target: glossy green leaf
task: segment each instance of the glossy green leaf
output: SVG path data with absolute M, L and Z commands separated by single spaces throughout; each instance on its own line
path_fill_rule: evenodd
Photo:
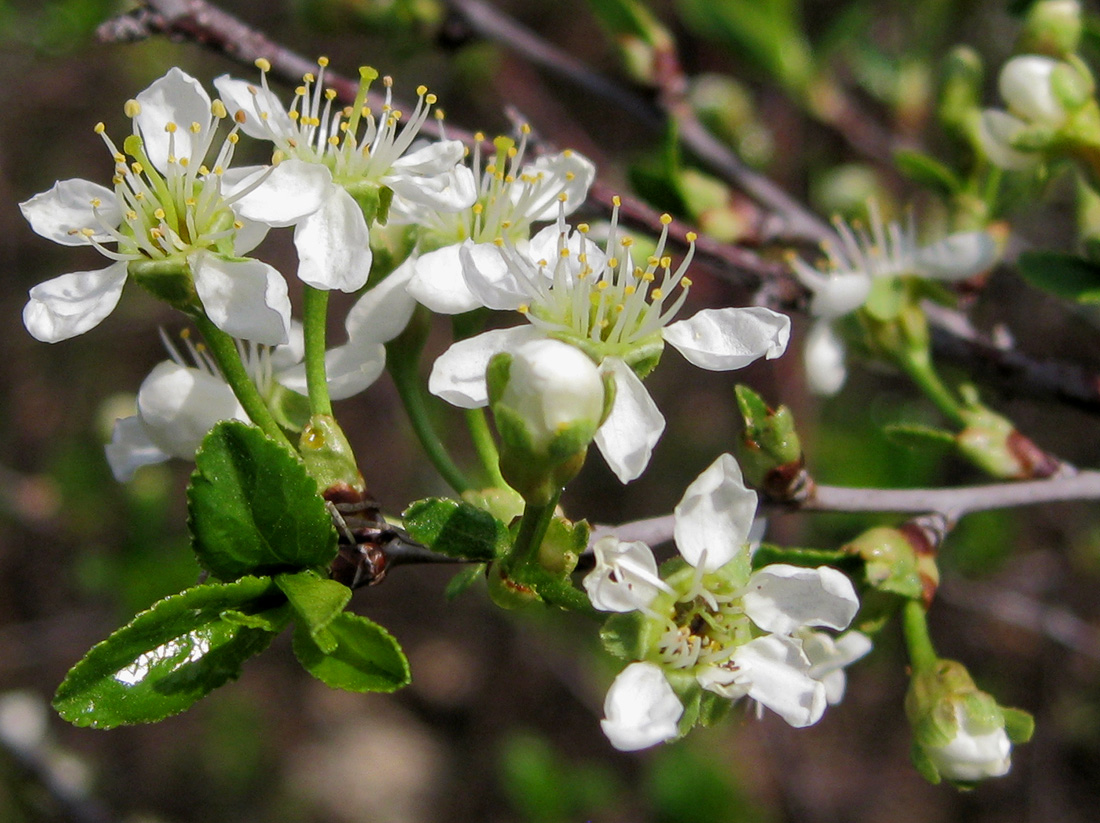
M 403 514 L 404 527 L 413 539 L 429 547 L 434 551 L 448 556 L 472 560 L 492 560 L 506 554 L 511 544 L 511 538 L 506 525 L 486 511 L 466 503 L 460 503 L 454 500 L 434 498 L 416 501 Z
M 1100 266 L 1075 255 L 1049 251 L 1024 251 L 1018 258 L 1018 268 L 1023 278 L 1036 287 L 1061 297 L 1083 303 L 1100 303 Z
M 352 590 L 337 581 L 321 577 L 313 571 L 308 570 L 295 574 L 284 574 L 276 577 L 275 582 L 286 596 L 294 612 L 297 622 L 308 630 L 311 636 L 324 652 L 329 653 L 335 649 L 335 642 L 325 630 L 336 616 L 342 612 L 351 598 Z
M 62 717 L 76 725 L 103 728 L 157 721 L 185 710 L 210 691 L 238 677 L 243 661 L 265 649 L 275 635 L 269 631 L 243 625 L 241 620 L 224 618 L 226 612 L 244 615 L 265 613 L 276 607 L 284 598 L 269 578 L 246 577 L 229 584 L 203 584 L 160 601 L 95 647 L 71 670 L 57 691 L 53 704 Z
M 295 627 L 293 646 L 298 659 L 306 670 L 331 687 L 356 692 L 392 692 L 407 685 L 411 679 L 408 662 L 398 643 L 384 628 L 361 616 L 343 611 L 330 622 L 326 630 L 336 642 L 332 652 L 324 652 L 301 625 Z
M 230 580 L 248 574 L 267 574 L 328 566 L 337 553 L 337 541 L 331 518 L 313 480 L 299 461 L 286 449 L 265 436 L 260 430 L 237 421 L 222 421 L 208 434 L 196 456 L 196 465 L 187 494 L 193 547 L 201 564 L 219 579 Z

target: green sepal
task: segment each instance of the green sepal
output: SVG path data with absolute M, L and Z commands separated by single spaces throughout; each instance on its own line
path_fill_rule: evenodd
M 413 502 L 403 513 L 404 528 L 414 540 L 441 554 L 460 559 L 490 561 L 506 555 L 511 546 L 512 539 L 506 525 L 491 514 L 470 504 L 442 498 L 429 498 Z
M 388 220 L 388 214 L 394 195 L 393 190 L 386 186 L 364 181 L 345 186 L 345 190 L 350 194 L 360 208 L 369 227 L 374 223 L 384 226 Z
M 940 194 L 945 197 L 950 197 L 962 190 L 962 183 L 954 172 L 943 163 L 928 155 L 918 151 L 902 149 L 894 153 L 894 163 L 901 173 L 915 182 Z
M 1033 735 L 1035 728 L 1035 719 L 1029 712 L 1019 709 L 1003 707 L 1001 709 L 1003 715 L 1005 731 L 1012 743 L 1018 745 L 1028 742 Z
M 605 649 L 611 654 L 624 660 L 639 660 L 644 658 L 656 637 L 647 617 L 638 611 L 620 613 L 613 613 L 608 616 L 600 632 L 600 637 Z
M 734 390 L 743 421 L 743 432 L 737 443 L 736 456 L 750 485 L 767 491 L 774 485 L 771 481 L 776 478 L 775 472 L 801 465 L 802 449 L 793 414 L 787 406 L 781 406 L 774 410 L 768 407 L 760 395 L 744 385 L 737 385 Z
M 1032 285 L 1060 297 L 1082 303 L 1100 303 L 1100 265 L 1072 254 L 1050 251 L 1026 251 L 1021 253 L 1017 261 L 1019 271 L 1022 277 Z
M 845 545 L 842 550 L 863 559 L 867 585 L 880 591 L 898 595 L 906 599 L 919 600 L 924 593 L 917 556 L 912 545 L 904 534 L 897 529 L 884 526 L 867 530 L 851 542 Z
M 540 565 L 549 572 L 564 576 L 572 573 L 576 566 L 580 556 L 587 548 L 591 533 L 590 525 L 584 519 L 575 523 L 560 517 L 554 517 L 550 523 L 539 549 L 538 556 Z
M 351 597 L 351 589 L 334 580 L 321 577 L 311 569 L 294 574 L 282 574 L 275 577 L 275 583 L 287 597 L 298 624 L 305 627 L 319 647 L 327 654 L 335 650 L 335 641 L 324 633 L 327 627 L 346 607 Z
M 298 446 L 305 468 L 314 479 L 318 489 L 322 491 L 338 486 L 345 486 L 362 491 L 365 486 L 362 476 L 358 469 L 354 453 L 346 437 L 334 417 L 328 414 L 315 414 L 310 417 L 300 436 Z
M 326 630 L 334 642 L 333 650 L 327 653 L 319 647 L 305 627 L 300 624 L 296 625 L 293 640 L 293 649 L 299 661 L 308 672 L 331 687 L 356 692 L 392 692 L 407 685 L 411 679 L 408 661 L 396 640 L 382 627 L 363 617 L 349 612 L 341 612 L 328 625 Z
M 244 577 L 234 582 L 203 584 L 161 600 L 93 648 L 70 671 L 54 696 L 54 708 L 73 725 L 107 729 L 123 725 L 154 722 L 184 711 L 209 692 L 238 677 L 244 661 L 265 649 L 275 635 L 268 630 L 242 625 L 247 615 L 262 615 L 277 607 L 284 597 L 267 577 Z
M 276 381 L 266 401 L 277 423 L 284 429 L 291 431 L 300 432 L 310 420 L 310 407 L 308 397 L 285 387 Z
M 189 520 L 193 548 L 201 565 L 223 581 L 249 574 L 269 574 L 311 568 L 325 569 L 337 554 L 337 538 L 330 515 L 317 489 L 317 484 L 291 452 L 262 433 L 258 428 L 233 420 L 219 422 L 204 439 L 196 457 L 196 468 L 187 491 Z
M 454 575 L 445 587 L 444 596 L 447 601 L 453 601 L 486 574 L 486 563 L 476 563 L 466 567 Z
M 155 297 L 182 311 L 201 312 L 201 303 L 198 298 L 189 264 L 186 257 L 180 256 L 157 260 L 135 260 L 128 264 L 127 271 L 131 279 Z

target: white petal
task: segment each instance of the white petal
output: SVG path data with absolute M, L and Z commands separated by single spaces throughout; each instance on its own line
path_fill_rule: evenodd
M 597 541 L 593 546 L 596 563 L 592 571 L 586 575 L 582 582 L 592 604 L 597 610 L 615 612 L 630 612 L 648 607 L 660 590 L 669 588 L 659 577 L 655 558 L 649 546 L 642 541 L 624 542 L 611 535 Z
M 559 195 L 565 193 L 564 214 L 570 214 L 583 204 L 595 176 L 595 167 L 587 158 L 573 151 L 566 151 L 559 154 L 541 157 L 521 170 L 522 175 L 537 179 L 538 183 L 530 187 L 515 186 L 511 190 L 511 194 L 521 213 L 532 221 L 554 220 L 558 215 L 560 206 Z
M 604 706 L 605 717 L 601 722 L 601 727 L 614 747 L 622 751 L 636 751 L 673 738 L 678 734 L 678 722 L 683 713 L 683 707 L 661 669 L 652 663 L 636 662 L 628 666 L 619 674 L 607 693 Z
M 745 612 L 755 624 L 766 631 L 781 634 L 790 634 L 802 627 L 817 626 L 838 629 L 846 628 L 858 610 L 859 602 L 852 584 L 848 577 L 835 569 L 823 566 L 814 569 L 784 564 L 772 564 L 753 573 L 749 580 L 742 601 Z
M 673 323 L 664 330 L 664 339 L 675 347 L 689 362 L 704 369 L 722 371 L 742 368 L 762 356 L 772 359 L 784 353 L 789 339 L 791 321 L 786 316 L 762 307 L 738 308 L 729 307 L 700 311 L 690 319 Z
M 141 111 L 134 119 L 140 130 L 147 156 L 157 169 L 164 171 L 168 168 L 167 160 L 170 154 L 178 158 L 186 158 L 194 165 L 201 163 L 205 157 L 195 155 L 205 144 L 212 118 L 210 97 L 197 80 L 178 68 L 174 67 L 136 97 Z M 174 123 L 177 127 L 173 134 L 165 130 L 168 123 Z M 199 132 L 191 132 L 192 123 L 200 124 Z
M 132 478 L 137 468 L 167 461 L 171 456 L 153 443 L 137 415 L 116 420 L 112 433 L 111 442 L 105 446 L 106 457 L 114 477 L 120 482 L 127 482 Z
M 846 380 L 845 347 L 842 340 L 836 335 L 828 321 L 820 320 L 814 324 L 807 337 L 803 352 L 803 361 L 809 387 L 816 394 L 830 396 L 840 390 Z
M 226 107 L 230 117 L 235 118 L 237 111 L 243 111 L 246 116 L 240 128 L 249 136 L 259 139 L 271 139 L 273 133 L 279 136 L 291 135 L 296 131 L 282 104 L 274 93 L 240 79 L 232 78 L 227 74 L 214 79 L 213 83 Z
M 480 303 L 470 290 L 463 275 L 463 268 L 457 243 L 421 255 L 416 261 L 414 274 L 408 286 L 409 293 L 420 303 L 435 312 L 445 314 L 459 314 L 481 307 Z
M 267 175 L 259 185 L 240 198 L 232 201 L 233 209 L 243 218 L 263 223 L 272 227 L 286 227 L 296 224 L 304 217 L 318 210 L 339 189 L 332 181 L 331 172 L 323 165 L 290 158 L 274 167 L 248 167 L 227 171 L 223 176 L 223 194 L 229 199 L 257 182 L 262 175 Z
M 127 262 L 121 261 L 101 270 L 69 273 L 37 285 L 29 291 L 30 299 L 23 310 L 23 321 L 30 335 L 43 342 L 57 342 L 82 334 L 99 324 L 117 305 L 127 278 Z
M 844 668 L 869 653 L 872 647 L 872 642 L 869 637 L 857 631 L 850 631 L 835 639 L 830 635 L 820 631 L 802 630 L 798 634 L 803 646 L 803 650 L 811 664 L 810 675 L 824 684 L 826 689 L 827 702 L 831 705 L 838 703 L 842 698 L 846 687 L 846 677 Z
M 531 296 L 522 278 L 516 276 L 496 245 L 489 243 L 475 243 L 468 239 L 459 248 L 462 271 L 468 289 L 481 306 L 495 310 L 514 310 L 530 301 Z
M 924 750 L 942 777 L 950 780 L 972 782 L 991 777 L 1004 776 L 1010 769 L 1011 743 L 1004 728 L 1000 727 L 987 732 L 976 723 L 957 701 L 953 706 L 958 727 L 955 736 L 944 746 L 925 746 Z
M 278 345 L 289 341 L 290 304 L 286 282 L 277 270 L 265 263 L 253 259 L 229 260 L 212 253 L 200 252 L 189 256 L 196 291 L 210 320 L 220 329 L 235 337 L 269 345 Z
M 748 684 L 747 695 L 778 714 L 791 726 L 801 728 L 814 724 L 821 718 L 827 703 L 824 684 L 808 675 L 809 662 L 801 649 L 799 642 L 788 637 L 771 635 L 755 639 L 739 647 L 732 657 L 732 661 L 739 671 L 738 680 Z
M 679 552 L 692 566 L 698 566 L 705 556 L 704 570 L 709 571 L 718 569 L 746 549 L 757 506 L 757 494 L 745 486 L 739 465 L 730 454 L 723 454 L 688 486 L 674 513 L 674 535 Z
M 1034 167 L 1041 159 L 1040 153 L 1026 152 L 1015 149 L 1012 145 L 1012 140 L 1026 128 L 1026 124 L 1022 121 L 1006 112 L 995 109 L 988 109 L 983 112 L 979 121 L 978 135 L 980 145 L 992 162 L 999 167 L 1010 170 L 1026 170 Z
M 404 330 L 416 306 L 416 301 L 408 292 L 408 285 L 415 270 L 416 259 L 410 258 L 364 294 L 351 308 L 345 320 L 345 327 L 350 340 L 367 339 L 379 342 L 388 342 Z
M 1053 93 L 1051 80 L 1058 61 L 1046 56 L 1029 54 L 1014 57 L 1005 63 L 998 78 L 998 87 L 1011 112 L 1027 120 L 1059 126 L 1065 119 L 1066 112 Z
M 331 196 L 324 201 L 319 209 L 306 216 L 296 225 L 294 241 L 299 257 L 298 278 L 317 289 L 353 292 L 365 285 L 369 276 L 372 260 L 369 229 L 361 209 L 352 197 L 341 188 L 335 188 Z
M 157 365 L 142 384 L 138 394 L 138 415 L 151 442 L 167 454 L 184 459 L 192 459 L 204 436 L 214 424 L 223 419 L 236 419 L 249 422 L 227 383 L 207 372 L 181 366 L 169 360 Z
M 234 236 L 233 251 L 235 256 L 245 256 L 260 244 L 269 232 L 270 227 L 263 223 L 246 219 L 237 215 L 242 227 L 237 230 Z
M 386 354 L 383 344 L 369 340 L 354 341 L 328 350 L 325 356 L 326 373 L 330 396 L 334 400 L 345 399 L 361 392 L 374 383 L 385 368 Z M 308 390 L 304 366 L 300 363 L 280 371 L 276 376 L 277 381 L 287 388 L 305 395 Z
M 429 377 L 429 392 L 456 406 L 463 408 L 478 408 L 488 404 L 486 373 L 489 361 L 497 353 L 515 349 L 522 343 L 539 336 L 532 327 L 526 325 L 505 329 L 493 330 L 455 343 L 435 361 Z
M 422 204 L 443 212 L 455 212 L 472 206 L 477 198 L 477 186 L 472 172 L 461 164 L 466 149 L 460 141 L 445 141 L 431 144 L 395 161 L 390 172 L 381 180 L 405 201 Z
M 916 257 L 916 264 L 923 276 L 948 281 L 964 280 L 989 269 L 995 264 L 998 257 L 998 247 L 992 236 L 986 231 L 970 231 L 951 234 L 938 242 L 918 250 Z
M 628 483 L 640 476 L 648 465 L 653 450 L 665 428 L 664 418 L 637 376 L 623 361 L 610 357 L 603 362 L 602 367 L 613 375 L 616 393 L 610 414 L 596 434 L 595 441 L 608 465 L 622 483 Z
M 114 192 L 104 186 L 82 179 L 71 179 L 56 182 L 50 190 L 40 193 L 19 205 L 22 213 L 36 233 L 59 244 L 70 246 L 87 245 L 90 239 L 80 232 L 89 227 L 95 231 L 94 238 L 101 243 L 111 241 L 111 235 L 100 228 L 101 222 L 115 229 L 120 224 L 122 215 Z M 92 201 L 98 201 L 98 220 Z

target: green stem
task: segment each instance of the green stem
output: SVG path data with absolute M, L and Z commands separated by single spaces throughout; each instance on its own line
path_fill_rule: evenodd
M 515 542 L 508 562 L 509 571 L 537 563 L 538 552 L 552 519 L 561 494 L 561 488 L 554 493 L 546 504 L 538 505 L 526 503 Z
M 933 668 L 939 659 L 932 644 L 927 623 L 926 609 L 919 602 L 911 600 L 906 603 L 903 612 L 903 626 L 905 639 L 912 668 L 916 674 Z
M 386 345 L 387 355 L 387 368 L 394 382 L 412 426 L 427 456 L 440 474 L 455 491 L 460 494 L 474 487 L 451 458 L 447 449 L 432 425 L 426 398 L 418 373 L 419 356 L 427 336 L 429 317 L 426 309 L 418 307 L 405 331 Z
M 235 341 L 230 335 L 218 328 L 205 315 L 197 315 L 193 318 L 223 376 L 252 422 L 258 426 L 270 437 L 296 452 L 293 446 L 273 416 L 243 364 Z
M 508 485 L 501 474 L 499 464 L 499 453 L 492 435 L 484 409 L 471 409 L 466 411 L 466 420 L 476 452 L 492 486 L 506 489 Z
M 311 415 L 332 415 L 331 400 L 329 394 L 325 361 L 327 312 L 329 292 L 306 285 L 304 289 L 304 361 Z
M 906 352 L 898 357 L 898 363 L 906 373 L 947 418 L 957 425 L 965 427 L 967 423 L 962 406 L 951 390 L 944 384 L 937 374 L 927 351 L 919 352 Z

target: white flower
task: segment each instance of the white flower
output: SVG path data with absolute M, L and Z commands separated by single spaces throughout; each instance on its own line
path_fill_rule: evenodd
M 613 538 L 604 538 L 596 543 L 597 567 L 583 582 L 595 607 L 609 611 L 639 611 L 653 624 L 639 635 L 654 638 L 642 656 L 667 670 L 689 674 L 704 689 L 731 700 L 748 697 L 779 714 L 794 727 L 815 724 L 837 690 L 836 671 L 861 655 L 857 641 L 833 640 L 815 629 L 846 629 L 860 606 L 848 577 L 828 566 L 814 569 L 775 563 L 749 573 L 756 495 L 745 487 L 737 462 L 728 454 L 721 456 L 689 486 L 675 512 L 674 533 L 678 550 L 688 565 L 663 580 L 654 579 L 656 564 L 644 543 L 621 544 Z
M 611 535 L 597 541 L 592 547 L 595 558 L 595 567 L 581 581 L 593 606 L 601 611 L 624 612 L 646 609 L 661 590 L 672 594 L 672 589 L 660 579 L 655 558 L 649 547 L 642 541 L 623 542 Z
M 80 179 L 60 181 L 51 189 L 21 204 L 22 212 L 37 234 L 65 245 L 91 245 L 114 262 L 103 270 L 70 273 L 33 287 L 23 317 L 29 332 L 40 341 L 55 342 L 81 334 L 96 326 L 115 308 L 129 273 L 140 277 L 158 295 L 158 278 L 190 278 L 199 301 L 214 324 L 233 336 L 272 345 L 287 341 L 290 307 L 285 281 L 275 269 L 258 261 L 238 258 L 262 240 L 264 230 L 239 219 L 232 209 L 234 198 L 225 195 L 223 180 L 237 141 L 236 129 L 230 132 L 207 167 L 218 125 L 227 112 L 218 101 L 212 102 L 199 83 L 175 67 L 125 106 L 135 129 L 120 151 L 106 135 L 102 123 L 97 126 L 115 161 L 113 189 Z M 241 193 L 262 189 L 266 181 L 261 171 Z M 186 293 L 189 283 L 167 289 Z
M 596 436 L 596 444 L 619 479 L 625 484 L 643 473 L 665 421 L 638 377 L 654 367 L 667 341 L 695 365 L 714 371 L 742 368 L 760 357 L 777 358 L 786 348 L 790 327 L 789 318 L 761 307 L 702 310 L 690 319 L 669 324 L 685 300 L 690 281 L 684 276 L 692 251 L 674 272 L 664 251 L 669 217 L 655 251 L 644 268 L 633 265 L 630 238 L 618 238 L 613 224 L 609 248 L 619 257 L 607 255 L 586 237 L 586 226 L 572 233 L 560 215 L 557 225 L 541 230 L 524 249 L 502 240 L 500 245 L 466 245 L 461 250 L 464 280 L 481 305 L 498 310 L 515 309 L 523 314 L 531 325 L 491 331 L 456 343 L 436 361 L 429 379 L 429 391 L 462 408 L 477 408 L 488 402 L 484 371 L 492 356 L 536 337 L 554 337 L 584 350 L 614 381 L 616 392 L 613 408 Z
M 614 747 L 622 751 L 636 751 L 676 737 L 678 733 L 678 722 L 683 713 L 683 707 L 661 669 L 652 663 L 637 662 L 629 665 L 618 675 L 606 695 L 604 707 L 605 718 L 601 722 L 601 727 Z
M 554 220 L 560 211 L 567 216 L 582 204 L 595 177 L 595 166 L 581 155 L 569 150 L 542 157 L 524 166 L 525 147 L 529 128 L 524 126 L 518 148 L 510 138 L 499 137 L 494 141 L 497 154 L 483 164 L 481 154 L 482 134 L 475 135 L 472 166 L 477 185 L 477 200 L 472 207 L 458 211 L 443 211 L 397 197 L 391 208 L 391 223 L 416 225 L 422 253 L 409 289 L 416 299 L 435 312 L 455 314 L 478 308 L 482 303 L 466 284 L 460 248 L 477 255 L 505 237 L 519 247 L 528 241 L 532 223 Z
M 127 482 L 139 467 L 175 458 L 192 459 L 206 433 L 221 419 L 249 419 L 212 359 L 201 346 L 194 346 L 185 335 L 187 358 L 165 337 L 171 360 L 158 364 L 138 389 L 137 415 L 117 420 L 106 455 L 117 480 Z M 404 290 L 413 267 L 410 260 L 362 297 L 349 313 L 345 323 L 348 342 L 325 353 L 330 396 L 336 400 L 353 396 L 371 385 L 385 368 L 385 350 L 382 344 L 401 332 L 416 304 Z M 307 390 L 303 363 L 304 351 L 301 326 L 293 325 L 289 344 L 276 347 L 238 345 L 246 367 L 262 396 L 270 400 L 283 388 L 304 394 Z
M 813 266 L 793 254 L 788 261 L 796 277 L 811 291 L 810 312 L 817 319 L 807 339 L 804 358 L 810 388 L 820 394 L 832 394 L 840 389 L 846 377 L 843 342 L 827 324 L 862 307 L 868 300 L 877 281 L 907 276 L 913 276 L 951 282 L 965 280 L 993 266 L 999 254 L 998 245 L 991 230 L 957 232 L 929 245 L 918 246 L 913 220 L 904 227 L 899 222 L 883 220 L 874 200 L 868 202 L 869 228 L 863 229 L 838 219 L 833 221 L 841 244 L 823 244 L 826 259 L 823 266 Z
M 412 145 L 437 99 L 423 87 L 418 88 L 418 103 L 402 128 L 403 114 L 391 106 L 392 78 L 384 77 L 385 103 L 377 116 L 366 106 L 367 91 L 378 72 L 361 67 L 359 93 L 354 105 L 343 108 L 334 107 L 335 91 L 323 88 L 327 58 L 320 58 L 318 75 L 306 74 L 288 110 L 267 87 L 268 62 L 260 59 L 261 87 L 224 75 L 213 81 L 245 133 L 274 143 L 276 167 L 263 196 L 243 196 L 236 207 L 243 216 L 271 226 L 295 226 L 294 242 L 299 256 L 299 278 L 312 287 L 353 292 L 366 284 L 372 262 L 369 225 L 364 209 L 373 217 L 382 207 L 380 189 L 386 188 L 405 201 L 423 204 L 451 212 L 471 206 L 476 196 L 472 174 L 461 163 L 465 149 L 459 141 L 440 141 L 412 151 Z M 253 180 L 253 171 L 243 169 L 236 180 L 243 186 Z
M 940 746 L 924 744 L 924 751 L 942 777 L 952 781 L 971 782 L 1007 774 L 1011 765 L 1011 743 L 1003 725 L 989 730 L 987 725 L 976 722 L 966 710 L 961 700 L 953 704 L 957 729 L 953 737 L 945 744 Z

